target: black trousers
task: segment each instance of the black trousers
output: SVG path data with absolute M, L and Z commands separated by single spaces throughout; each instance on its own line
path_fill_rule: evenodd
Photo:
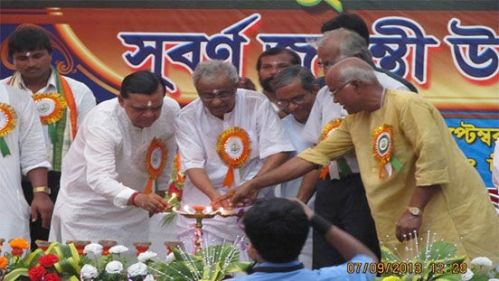
M 49 229 L 43 228 L 42 225 L 41 219 L 39 219 L 35 222 L 30 222 L 30 227 L 31 249 L 33 250 L 37 248 L 35 241 L 38 240 L 48 240 L 49 233 Z M 60 182 L 61 172 L 49 171 L 48 174 L 48 185 L 51 189 L 51 193 L 50 197 L 55 205 L 55 203 L 60 186 Z M 29 205 L 31 205 L 33 198 L 32 186 L 29 180 L 22 180 L 22 186 L 24 195 Z
M 365 191 L 359 174 L 353 174 L 340 180 L 331 180 L 329 179 L 319 182 L 316 187 L 316 191 L 315 212 L 329 221 L 333 224 L 339 227 L 359 240 L 374 252 L 380 258 L 381 254 L 375 226 L 365 194 Z M 324 239 L 324 236 L 314 231 L 313 236 L 313 269 L 329 266 L 336 265 L 346 262 L 339 252 Z

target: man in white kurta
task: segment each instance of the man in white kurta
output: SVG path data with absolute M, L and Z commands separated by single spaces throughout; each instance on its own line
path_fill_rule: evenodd
M 46 157 L 46 147 L 43 136 L 41 124 L 34 103 L 28 93 L 5 85 L 0 84 L 0 130 L 4 142 L 10 153 L 0 152 L 0 236 L 6 240 L 17 237 L 22 237 L 29 240 L 30 207 L 24 197 L 21 185 L 21 174 L 28 175 L 35 186 L 46 186 L 46 173 L 50 165 Z M 52 204 L 47 194 L 37 192 L 33 201 L 33 211 L 37 214 L 39 205 L 36 201 L 42 200 L 50 203 L 46 220 L 47 226 L 50 220 L 50 214 L 52 210 Z M 16 122 L 11 130 L 6 130 L 8 126 L 6 110 L 14 112 L 15 117 L 10 120 Z M 41 172 L 37 179 L 33 178 L 33 173 Z M 46 197 L 40 200 L 39 196 Z
M 283 162 L 287 156 L 284 152 L 294 150 L 287 140 L 285 132 L 280 126 L 279 119 L 272 107 L 268 98 L 260 93 L 249 90 L 236 88 L 238 78 L 236 70 L 232 65 L 218 61 L 209 61 L 200 64 L 194 74 L 194 83 L 200 97 L 182 109 L 176 121 L 176 136 L 182 162 L 182 168 L 187 175 L 184 187 L 182 205 L 201 205 L 208 206 L 220 196 L 224 194 L 233 187 L 254 177 L 263 170 L 272 168 Z M 216 150 L 218 137 L 225 130 L 233 127 L 242 128 L 249 136 L 251 152 L 247 160 L 239 169 L 235 169 L 233 185 L 226 187 L 222 186 L 229 168 L 220 157 Z M 212 244 L 234 241 L 243 234 L 234 217 L 226 218 L 217 217 L 202 221 L 206 244 Z M 192 240 L 194 220 L 179 217 L 177 224 L 179 231 L 179 237 L 189 249 Z M 260 192 L 259 197 L 271 196 L 273 191 L 268 189 Z M 208 177 L 199 176 L 198 172 L 204 173 Z M 201 178 L 206 181 L 199 184 Z
M 123 89 L 128 77 L 141 78 L 138 74 L 148 77 L 155 74 L 144 71 L 129 75 L 123 82 L 120 97 L 103 102 L 93 109 L 82 125 L 76 139 L 64 160 L 61 182 L 61 190 L 55 208 L 49 239 L 58 241 L 75 240 L 88 240 L 95 241 L 103 239 L 110 239 L 129 247 L 136 241 L 148 241 L 148 220 L 149 212 L 159 212 L 158 208 L 153 208 L 151 201 L 145 201 L 144 191 L 149 175 L 146 165 L 148 151 L 153 139 L 159 139 L 166 149 L 166 164 L 160 176 L 156 180 L 159 189 L 166 189 L 168 182 L 172 159 L 176 152 L 173 121 L 179 110 L 179 103 L 168 97 L 164 97 L 164 88 L 155 77 L 152 93 L 141 93 L 141 88 L 128 90 L 128 97 L 124 98 Z M 152 193 L 148 196 L 157 196 L 149 199 L 157 201 L 159 196 Z M 135 197 L 136 192 L 141 198 L 139 203 L 139 196 Z
M 28 24 L 19 25 L 9 36 L 8 43 L 8 51 L 16 70 L 12 76 L 6 78 L 2 82 L 16 88 L 28 91 L 34 100 L 42 122 L 46 145 L 46 151 L 51 167 L 48 173 L 48 185 L 51 189 L 51 199 L 55 201 L 60 187 L 61 163 L 71 144 L 81 123 L 86 115 L 96 104 L 95 97 L 89 88 L 84 84 L 71 78 L 62 75 L 56 68 L 51 66 L 52 56 L 52 43 L 47 32 L 39 26 Z M 32 240 L 48 240 L 48 229 L 43 228 L 39 223 L 35 222 L 30 224 Z M 23 179 L 22 183 L 27 201 L 31 202 L 33 195 L 31 191 L 32 187 L 29 181 Z

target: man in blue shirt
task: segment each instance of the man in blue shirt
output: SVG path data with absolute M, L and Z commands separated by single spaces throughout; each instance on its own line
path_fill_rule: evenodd
M 373 263 L 377 262 L 376 255 L 359 241 L 349 234 L 331 224 L 321 217 L 314 214 L 312 210 L 301 202 L 280 198 L 258 201 L 244 216 L 243 221 L 245 232 L 250 241 L 247 254 L 256 261 L 250 275 L 233 279 L 241 281 L 290 280 L 302 281 L 323 280 L 374 280 L 374 274 L 360 270 L 356 272 L 356 268 L 365 268 L 362 264 L 367 263 L 367 269 Z M 306 239 L 310 226 L 324 235 L 326 240 L 341 253 L 348 262 L 337 266 L 327 267 L 315 270 L 304 269 L 303 264 L 297 259 Z

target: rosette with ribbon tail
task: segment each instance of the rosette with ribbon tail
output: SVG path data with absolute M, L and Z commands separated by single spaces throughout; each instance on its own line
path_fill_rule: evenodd
M 341 124 L 343 120 L 343 118 L 338 118 L 332 120 L 325 124 L 321 132 L 319 139 L 319 141 L 322 141 L 328 138 Z M 341 157 L 337 159 L 338 167 L 340 171 L 341 174 L 350 174 L 351 172 L 350 168 L 344 158 Z M 320 174 L 320 179 L 324 179 L 328 176 L 329 172 L 329 166 L 327 165 L 321 169 Z
M 224 187 L 230 188 L 234 182 L 234 169 L 237 169 L 243 166 L 249 158 L 251 151 L 251 145 L 249 135 L 244 129 L 237 127 L 233 127 L 225 130 L 218 136 L 216 150 L 222 161 L 229 167 L 223 183 Z
M 379 165 L 379 177 L 383 179 L 387 176 L 392 176 L 393 170 L 400 171 L 402 165 L 398 160 L 393 154 L 394 149 L 393 142 L 393 131 L 392 126 L 384 124 L 373 131 L 373 154 Z
M 147 151 L 145 160 L 146 168 L 148 174 L 148 178 L 144 192 L 147 194 L 156 191 L 156 180 L 162 173 L 165 167 L 167 158 L 168 152 L 165 145 L 161 140 L 157 138 L 153 138 L 149 146 Z
M 4 138 L 6 136 L 14 130 L 17 121 L 17 117 L 16 113 L 13 108 L 9 105 L 5 103 L 0 103 L 0 151 L 3 157 L 11 154 L 10 150 Z
M 43 124 L 48 126 L 48 130 L 52 143 L 56 143 L 57 133 L 56 127 L 55 123 L 59 121 L 64 116 L 65 110 L 67 107 L 66 101 L 61 94 L 55 92 L 50 93 L 41 93 L 33 95 L 37 110 L 40 116 L 40 119 Z

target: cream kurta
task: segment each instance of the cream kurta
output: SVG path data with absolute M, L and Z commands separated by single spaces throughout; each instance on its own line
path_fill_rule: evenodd
M 33 101 L 27 92 L 6 85 L 0 84 L 0 103 L 7 104 L 14 110 L 17 116 L 16 120 L 16 124 L 13 130 L 3 138 L 9 149 L 10 155 L 3 156 L 0 152 L 0 237 L 8 240 L 17 237 L 21 237 L 30 240 L 29 229 L 30 207 L 24 197 L 21 184 L 21 173 L 26 174 L 33 169 L 42 167 L 49 168 L 50 166 L 46 156 L 46 145 L 44 141 L 42 127 L 35 105 Z M 6 247 L 5 251 L 10 250 L 6 242 Z M 2 117 L 0 121 L 4 121 Z
M 243 89 L 237 89 L 234 109 L 230 112 L 225 114 L 223 120 L 212 115 L 203 105 L 200 99 L 195 100 L 182 109 L 176 121 L 176 137 L 181 157 L 183 171 L 193 168 L 201 168 L 205 170 L 212 184 L 221 195 L 229 190 L 222 186 L 224 178 L 228 169 L 216 151 L 216 146 L 218 135 L 226 129 L 236 126 L 242 128 L 248 133 L 251 143 L 251 152 L 248 160 L 243 166 L 235 171 L 235 180 L 234 187 L 254 177 L 261 168 L 266 158 L 273 154 L 285 151 L 293 151 L 293 146 L 286 140 L 286 134 L 280 125 L 280 121 L 266 96 L 260 93 Z M 217 217 L 203 221 L 204 234 L 213 235 L 215 239 L 233 241 L 239 236 L 244 234 L 238 226 L 234 217 L 226 218 Z M 186 176 L 182 204 L 196 204 L 207 205 L 211 203 L 210 199 L 202 192 Z M 178 217 L 178 228 L 180 237 L 189 236 L 193 229 L 194 220 Z M 269 189 L 260 191 L 259 196 L 265 196 L 274 191 Z M 217 241 L 206 241 L 212 243 Z
M 61 188 L 55 208 L 51 225 L 50 240 L 64 241 L 69 240 L 91 240 L 112 239 L 128 247 L 135 241 L 148 241 L 148 214 L 145 210 L 127 205 L 129 197 L 136 191 L 143 191 L 148 177 L 145 165 L 146 152 L 153 138 L 161 138 L 168 151 L 168 158 L 162 175 L 157 180 L 159 189 L 166 189 L 169 178 L 172 159 L 176 152 L 173 121 L 179 110 L 177 102 L 170 98 L 165 97 L 160 117 L 149 127 L 141 129 L 133 126 L 126 113 L 119 104 L 117 98 L 103 102 L 93 109 L 83 123 L 74 142 L 64 159 L 62 167 Z
M 395 224 L 406 209 L 416 186 L 440 185 L 441 190 L 433 196 L 426 206 L 423 217 L 423 224 L 419 232 L 426 238 L 427 231 L 436 232 L 438 237 L 458 244 L 459 251 L 466 253 L 471 258 L 479 256 L 487 256 L 497 263 L 499 258 L 499 219 L 489 200 L 487 190 L 475 169 L 470 165 L 453 139 L 438 110 L 425 100 L 415 95 L 387 89 L 383 107 L 373 113 L 361 112 L 347 116 L 342 125 L 326 140 L 299 155 L 302 159 L 323 165 L 354 147 L 359 165 L 368 200 L 374 217 L 379 238 L 387 245 L 397 245 L 395 234 Z M 379 178 L 379 166 L 373 155 L 373 130 L 383 125 L 393 125 L 393 137 L 394 155 L 403 165 L 401 170 L 384 179 Z

